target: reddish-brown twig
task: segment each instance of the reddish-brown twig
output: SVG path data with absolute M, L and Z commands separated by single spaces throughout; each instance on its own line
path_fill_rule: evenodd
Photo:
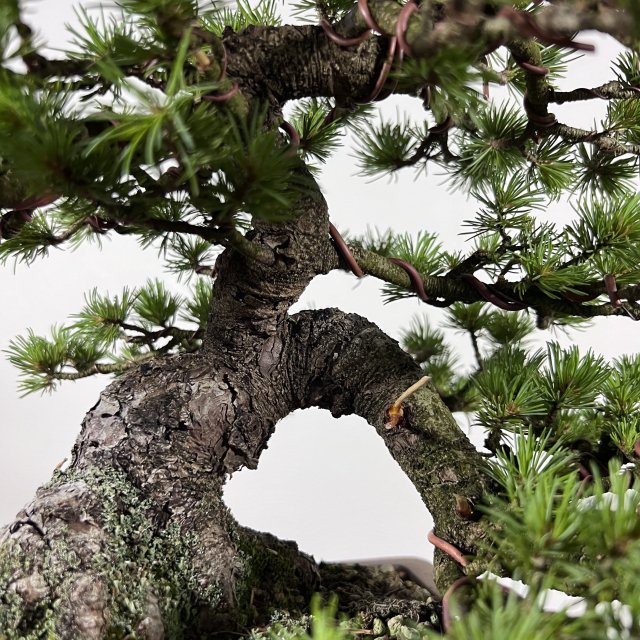
M 583 480 L 588 480 L 592 479 L 592 475 L 591 474 L 582 463 L 578 463 L 578 470 L 579 474 Z
M 220 75 L 217 81 L 222 81 L 226 76 L 227 67 L 228 61 L 228 57 L 226 47 L 222 44 L 222 58 Z
M 525 95 L 523 101 L 523 105 L 529 119 L 532 124 L 539 128 L 551 128 L 557 124 L 557 120 L 555 115 L 551 113 L 540 114 L 536 112 L 526 94 Z M 546 104 L 543 109 L 546 111 Z
M 48 205 L 54 202 L 60 196 L 49 194 L 33 197 L 22 201 L 11 207 L 12 211 L 18 211 L 31 210 Z
M 593 476 L 582 463 L 578 463 L 578 472 L 581 481 L 576 494 L 579 498 L 583 495 L 587 487 L 592 480 Z
M 295 153 L 299 149 L 300 143 L 300 137 L 295 127 L 288 122 L 283 120 L 280 125 L 280 127 L 289 137 L 291 150 Z
M 373 34 L 368 30 L 358 36 L 350 38 L 343 37 L 333 31 L 332 27 L 327 20 L 323 18 L 320 23 L 321 27 L 329 39 L 341 46 L 347 47 L 352 46 L 356 46 L 368 39 Z
M 593 300 L 601 294 L 579 294 L 574 292 L 568 291 L 564 291 L 559 294 L 566 299 L 572 302 L 579 302 L 577 303 L 587 302 Z
M 406 261 L 396 258 L 389 258 L 389 260 L 403 269 L 407 274 L 414 291 L 422 301 L 429 303 L 430 299 L 425 290 L 422 278 L 416 268 Z
M 536 38 L 540 41 L 545 43 L 576 50 L 589 51 L 594 51 L 595 47 L 591 44 L 578 42 L 572 40 L 568 37 L 543 32 L 535 21 L 535 17 L 530 12 L 517 10 L 510 6 L 503 6 L 496 14 L 497 17 L 503 17 L 509 20 L 519 33 L 522 36 L 526 38 Z
M 371 14 L 368 4 L 368 0 L 358 0 L 358 9 L 368 27 L 374 31 L 381 34 L 386 35 L 383 31 L 379 26 Z
M 410 56 L 411 54 L 411 49 L 407 42 L 405 37 L 408 26 L 409 19 L 412 13 L 416 11 L 418 7 L 413 0 L 408 0 L 400 11 L 396 24 L 396 35 L 400 51 L 405 55 Z
M 18 203 L 10 210 L 0 216 L 0 240 L 7 240 L 16 235 L 22 228 L 26 224 L 32 222 L 32 213 L 37 208 L 51 204 L 60 197 L 56 195 L 46 195 L 28 198 Z
M 605 288 L 610 300 L 611 305 L 616 308 L 620 308 L 622 306 L 622 302 L 618 296 L 617 291 L 617 285 L 615 276 L 612 274 L 606 274 L 604 277 L 604 282 Z
M 505 295 L 497 291 L 481 281 L 472 274 L 463 274 L 459 277 L 476 289 L 481 296 L 487 301 L 504 310 L 511 311 L 519 311 L 528 307 L 523 303 L 508 299 Z
M 463 567 L 468 567 L 468 562 L 459 549 L 454 545 L 437 536 L 432 529 L 429 532 L 427 536 L 428 541 L 435 547 L 448 555 Z
M 387 56 L 373 90 L 367 101 L 370 102 L 377 100 L 392 68 L 396 49 L 397 41 L 397 37 L 392 37 L 389 41 Z
M 467 576 L 463 576 L 452 583 L 445 593 L 442 600 L 442 624 L 444 632 L 448 632 L 451 626 L 452 621 L 451 610 L 451 604 L 450 604 L 452 595 L 461 587 L 465 584 L 468 584 L 472 582 L 471 578 Z
M 15 236 L 22 228 L 26 224 L 32 221 L 31 210 L 20 210 L 16 211 L 10 211 L 0 216 L 0 240 L 7 240 Z
M 514 58 L 516 64 L 526 71 L 534 75 L 541 76 L 545 76 L 549 74 L 549 69 L 543 66 L 535 65 L 531 63 Z
M 336 228 L 332 223 L 329 223 L 329 232 L 339 254 L 349 267 L 352 272 L 359 278 L 364 277 L 364 273 L 354 258 L 344 240 Z
M 375 20 L 372 15 L 368 5 L 368 0 L 358 0 L 358 10 L 369 29 L 360 35 L 350 38 L 343 37 L 337 34 L 327 20 L 323 18 L 320 22 L 320 24 L 327 37 L 337 44 L 345 47 L 358 45 L 372 36 L 374 31 L 383 35 L 391 35 L 384 32 Z M 393 91 L 395 87 L 380 97 L 382 90 L 391 70 L 395 56 L 398 39 L 396 35 L 389 39 L 388 51 L 379 76 L 369 97 L 365 102 L 370 102 L 388 97 Z M 403 8 L 400 13 L 401 16 L 408 11 L 412 12 L 407 9 Z M 401 35 L 404 42 L 404 32 Z M 405 41 L 405 46 L 408 52 L 408 47 Z M 400 59 L 402 59 L 402 50 L 400 53 Z M 404 28 L 406 30 L 406 20 Z M 414 10 L 417 8 L 414 4 Z
M 217 103 L 222 103 L 227 101 L 237 94 L 239 87 L 238 82 L 234 82 L 232 86 L 228 91 L 223 94 L 216 94 L 204 96 L 202 99 L 205 101 Z
M 113 224 L 95 215 L 93 215 L 86 218 L 87 225 L 91 227 L 95 232 L 101 234 L 105 234 Z
M 428 130 L 430 134 L 437 135 L 441 134 L 445 132 L 454 126 L 454 121 L 451 116 L 447 116 L 447 118 L 441 123 L 435 125 Z

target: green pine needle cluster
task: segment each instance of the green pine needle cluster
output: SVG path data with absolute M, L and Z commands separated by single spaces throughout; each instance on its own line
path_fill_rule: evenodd
M 477 88 L 481 80 L 482 72 L 473 62 L 478 56 L 478 52 L 472 48 L 464 49 L 457 47 L 444 47 L 427 58 L 409 58 L 393 75 L 401 88 L 421 84 L 429 87 L 428 95 L 425 96 L 436 123 L 444 122 L 448 116 L 458 120 L 473 118 L 482 107 L 482 97 Z
M 485 56 L 488 41 L 442 47 L 428 56 L 408 55 L 396 60 L 384 89 L 421 101 L 424 117 L 380 120 L 374 108 L 321 92 L 284 106 L 260 100 L 228 74 L 224 37 L 252 26 L 279 26 L 279 5 L 275 0 L 221 4 L 187 0 L 120 0 L 115 18 L 80 10 L 65 59 L 40 57 L 41 44 L 23 23 L 16 0 L 0 5 L 0 260 L 34 261 L 52 249 L 101 241 L 113 235 L 135 235 L 142 248 L 154 248 L 178 278 L 198 275 L 188 296 L 175 295 L 160 280 L 111 296 L 93 290 L 71 324 L 53 327 L 48 337 L 29 332 L 11 341 L 7 356 L 21 372 L 21 392 L 50 391 L 62 380 L 74 380 L 97 373 L 117 373 L 159 355 L 198 350 L 209 315 L 216 256 L 224 246 L 251 256 L 252 241 L 243 234 L 255 221 L 287 222 L 296 199 L 313 187 L 309 177 L 356 131 L 359 172 L 368 177 L 388 176 L 409 167 L 418 173 L 437 167 L 452 189 L 472 195 L 476 210 L 464 224 L 469 248 L 452 254 L 434 234 L 371 233 L 350 243 L 354 249 L 410 263 L 423 277 L 430 303 L 447 306 L 444 328 L 434 328 L 424 319 L 414 320 L 402 340 L 452 411 L 474 412 L 474 421 L 486 431 L 487 469 L 496 491 L 479 505 L 486 533 L 464 588 L 452 597 L 453 618 L 447 637 L 509 639 L 640 637 L 640 560 L 639 495 L 632 482 L 637 477 L 640 436 L 640 356 L 631 355 L 612 361 L 553 342 L 534 350 L 534 313 L 537 326 L 581 326 L 590 316 L 617 314 L 640 318 L 640 198 L 637 193 L 640 150 L 640 63 L 634 31 L 626 35 L 627 50 L 613 62 L 609 84 L 569 93 L 558 88 L 577 56 L 570 50 L 523 35 Z M 291 624 L 283 619 L 254 638 L 341 640 L 363 634 L 354 622 L 335 623 L 336 606 L 314 603 L 308 624 Z M 555 120 L 555 105 L 596 98 L 608 101 L 605 116 L 588 131 Z M 356 11 L 355 0 L 297 0 L 296 15 L 348 24 Z M 544 594 L 552 587 L 583 597 L 584 614 L 577 618 L 544 610 Z M 435 636 L 422 624 L 398 620 L 367 631 L 367 635 L 413 640 Z M 524 580 L 530 591 L 522 598 L 504 592 L 492 579 L 473 580 L 484 569 Z M 492 286 L 518 312 L 501 310 L 480 300 L 473 276 Z M 539 213 L 566 199 L 573 206 L 574 218 L 564 226 L 539 219 Z M 502 5 L 533 13 L 559 4 L 500 1 L 486 4 L 492 20 Z M 475 356 L 472 369 L 462 367 L 450 331 L 465 335 Z M 386 282 L 383 294 L 391 301 L 416 295 L 396 282 Z M 637 2 L 619 0 L 619 9 L 640 24 Z M 300 138 L 282 134 L 284 112 Z M 424 2 L 422 12 L 443 4 Z M 493 96 L 506 86 L 508 98 Z
M 630 487 L 630 472 L 614 460 L 601 472 L 597 466 L 592 466 L 593 480 L 580 481 L 575 470 L 575 458 L 559 444 L 551 446 L 548 437 L 521 433 L 510 443 L 516 451 L 497 454 L 492 473 L 505 492 L 484 508 L 491 523 L 484 552 L 491 558 L 490 570 L 506 572 L 528 584 L 530 589 L 524 602 L 518 602 L 518 610 L 529 609 L 530 602 L 543 601 L 547 589 L 554 588 L 579 596 L 584 613 L 573 619 L 562 613 L 556 615 L 556 632 L 567 638 L 608 637 L 615 631 L 618 637 L 635 637 L 638 631 L 638 587 L 636 581 L 629 578 L 638 566 L 640 549 L 637 510 L 640 504 L 640 494 Z M 549 620 L 542 620 L 543 628 L 548 634 L 552 631 Z M 472 622 L 463 618 L 460 625 L 461 630 Z M 619 606 L 627 610 L 627 615 L 621 616 Z
M 475 88 L 480 80 L 488 84 L 506 85 L 519 103 L 525 91 L 525 73 L 510 56 L 507 61 L 498 53 L 491 54 L 487 62 L 476 68 L 471 63 L 474 51 L 442 51 L 443 60 L 436 58 L 410 60 L 404 64 L 398 77 L 399 83 L 412 85 L 419 77 L 428 88 L 426 102 L 437 125 L 451 116 L 456 126 L 444 142 L 429 134 L 429 122 L 422 127 L 410 126 L 408 122 L 385 122 L 375 125 L 361 141 L 358 153 L 361 172 L 366 176 L 383 176 L 409 166 L 421 172 L 427 161 L 441 165 L 455 189 L 481 189 L 491 180 L 515 177 L 543 190 L 547 198 L 556 199 L 566 192 L 573 192 L 577 183 L 581 193 L 597 192 L 613 196 L 633 191 L 637 172 L 637 156 L 611 152 L 610 147 L 598 145 L 598 135 L 591 136 L 596 145 L 551 135 L 536 138 L 527 134 L 527 118 L 521 107 L 510 101 L 483 100 Z M 624 99 L 609 101 L 607 117 L 601 123 L 602 137 L 607 138 L 607 144 L 636 145 L 638 140 L 637 121 L 638 100 Z M 530 44 L 537 49 L 540 65 L 548 69 L 547 82 L 552 86 L 555 79 L 563 77 L 576 57 L 575 53 L 553 46 Z M 623 87 L 636 87 L 639 73 L 637 53 L 629 52 L 620 56 L 614 64 L 613 72 Z
M 452 410 L 475 411 L 475 422 L 485 428 L 489 475 L 498 488 L 481 506 L 486 534 L 470 575 L 474 576 L 486 571 L 524 581 L 529 590 L 525 597 L 509 594 L 492 580 L 470 581 L 453 597 L 452 608 L 460 614 L 454 617 L 447 638 L 567 638 L 614 637 L 635 637 L 638 631 L 640 593 L 634 576 L 640 565 L 639 494 L 634 485 L 640 422 L 636 418 L 640 404 L 640 356 L 626 356 L 608 363 L 591 352 L 580 353 L 577 347 L 564 348 L 552 341 L 545 350 L 531 348 L 535 328 L 526 314 L 497 311 L 482 303 L 456 306 L 448 311 L 445 327 L 468 334 L 476 355 L 476 368 L 467 375 L 456 360 L 445 333 L 418 319 L 404 335 L 403 346 L 421 365 Z M 550 588 L 583 598 L 580 618 L 545 610 L 544 602 Z
M 241 27 L 265 22 L 275 12 L 275 4 L 266 2 L 254 7 L 240 3 L 235 10 L 211 8 L 205 11 L 193 2 L 167 3 L 151 1 L 122 3 L 122 16 L 96 18 L 87 11 L 79 13 L 79 25 L 72 29 L 73 42 L 67 63 L 82 79 L 40 78 L 37 74 L 21 75 L 0 67 L 0 177 L 20 192 L 7 207 L 48 196 L 57 207 L 35 215 L 35 223 L 21 225 L 19 230 L 2 239 L 2 258 L 9 256 L 28 261 L 45 254 L 49 247 L 67 242 L 78 243 L 115 231 L 165 239 L 167 208 L 181 209 L 168 217 L 174 222 L 194 223 L 193 231 L 182 225 L 179 230 L 205 238 L 215 244 L 224 244 L 242 225 L 243 215 L 270 220 L 287 219 L 293 200 L 308 187 L 296 156 L 278 131 L 265 126 L 265 109 L 258 103 L 250 107 L 240 94 L 220 103 L 207 98 L 225 94 L 233 88 L 233 79 L 222 75 L 224 52 L 213 23 L 231 21 Z M 25 54 L 24 41 L 18 48 L 8 43 L 3 50 L 5 59 Z M 9 23 L 16 15 L 7 9 L 5 31 L 11 31 Z M 311 137 L 317 137 L 317 122 Z
M 248 637 L 252 640 L 346 640 L 352 636 L 348 633 L 347 620 L 340 624 L 336 620 L 338 602 L 335 597 L 325 605 L 317 594 L 313 599 L 311 605 L 311 614 L 307 617 L 300 620 L 289 618 L 286 613 L 275 615 L 267 631 L 253 631 Z
M 136 65 L 142 65 L 152 56 L 160 56 L 163 52 L 162 46 L 154 40 L 153 33 L 147 29 L 141 29 L 130 19 L 125 19 L 123 15 L 112 15 L 108 17 L 103 13 L 98 17 L 84 8 L 79 8 L 76 14 L 78 26 L 70 26 L 71 46 L 68 54 L 71 59 L 84 61 L 89 59 L 95 72 L 112 82 L 112 91 L 119 93 L 124 76 L 121 68 Z
M 316 22 L 319 15 L 325 18 L 331 22 L 337 21 L 345 15 L 349 11 L 353 9 L 353 2 L 350 0 L 295 0 L 292 4 L 292 14 L 299 20 L 303 22 Z
M 212 248 L 210 243 L 198 237 L 184 237 L 177 234 L 172 240 L 166 243 L 162 249 L 166 256 L 166 262 L 168 271 L 176 274 L 180 280 L 183 276 L 189 279 L 195 274 L 204 270 L 212 274 L 213 267 L 208 265 L 213 265 L 215 252 Z M 202 280 L 197 280 L 196 283 L 199 287 Z
M 367 122 L 367 128 L 361 133 L 360 142 L 360 148 L 357 155 L 360 170 L 362 175 L 368 177 L 378 176 L 410 165 L 419 148 L 421 138 L 410 134 L 410 123 L 406 120 L 399 122 L 387 122 L 383 121 L 373 124 Z
M 134 365 L 160 355 L 177 352 L 190 352 L 198 349 L 207 321 L 211 299 L 211 285 L 203 278 L 199 278 L 186 298 L 169 292 L 164 284 L 157 280 L 149 280 L 145 286 L 135 289 L 125 288 L 119 296 L 103 295 L 95 289 L 85 296 L 85 306 L 74 318 L 73 322 L 63 327 L 54 326 L 48 337 L 37 335 L 30 329 L 26 335 L 12 339 L 6 352 L 10 362 L 20 370 L 20 389 L 25 395 L 34 392 L 53 391 L 61 380 L 75 380 L 99 373 L 110 374 L 123 372 Z
M 444 251 L 436 235 L 426 232 L 422 232 L 413 237 L 410 233 L 395 234 L 389 230 L 383 233 L 377 230 L 369 230 L 362 238 L 354 238 L 351 242 L 355 245 L 372 252 L 385 257 L 400 259 L 410 263 L 423 275 L 437 275 L 445 272 L 445 267 L 450 266 L 451 256 Z M 414 296 L 413 292 L 393 284 L 386 283 L 383 288 L 383 295 L 388 302 Z
M 547 81 L 554 87 L 557 80 L 564 77 L 569 69 L 571 62 L 581 57 L 576 52 L 553 45 L 544 45 L 535 41 L 527 44 L 533 49 L 533 54 L 540 57 L 540 65 L 548 70 Z M 491 54 L 492 67 L 498 67 L 505 78 L 512 95 L 521 97 L 526 91 L 526 73 L 516 62 L 512 54 L 508 55 L 506 63 L 499 54 Z
M 279 11 L 279 3 L 275 0 L 261 0 L 256 3 L 244 2 L 240 0 L 232 5 L 222 5 L 221 10 L 208 12 L 202 19 L 203 26 L 209 31 L 220 37 L 225 28 L 229 28 L 236 32 L 240 31 L 252 25 L 261 26 L 278 26 L 281 22 Z
M 516 297 L 532 292 L 542 293 L 550 300 L 573 300 L 575 296 L 587 295 L 587 302 L 596 305 L 607 299 L 603 283 L 605 276 L 613 274 L 619 287 L 638 283 L 640 258 L 638 251 L 640 244 L 640 200 L 637 194 L 626 193 L 605 199 L 588 196 L 579 199 L 574 205 L 576 220 L 562 228 L 550 223 L 538 224 L 534 212 L 548 205 L 543 189 L 532 186 L 523 175 L 513 175 L 505 182 L 494 179 L 471 192 L 480 205 L 475 216 L 465 222 L 466 234 L 475 240 L 472 251 L 466 255 L 448 253 L 431 233 L 422 233 L 413 238 L 403 234 L 369 232 L 365 237 L 354 240 L 355 244 L 380 255 L 403 259 L 416 267 L 423 277 L 435 276 L 459 269 L 458 265 L 466 259 L 475 259 L 474 270 L 481 266 L 491 278 L 511 287 Z M 391 284 L 385 284 L 384 293 L 390 301 L 414 295 L 413 291 Z M 558 324 L 571 323 L 577 319 L 558 311 L 554 318 Z
M 297 101 L 289 117 L 290 122 L 297 131 L 300 138 L 299 150 L 307 163 L 311 163 L 315 160 L 326 163 L 335 151 L 342 146 L 342 139 L 346 131 L 361 132 L 361 127 L 365 127 L 372 112 L 372 107 L 366 104 L 360 105 L 338 106 L 334 100 L 322 100 L 314 98 Z
M 460 365 L 450 341 L 442 330 L 432 328 L 426 319 L 416 319 L 403 336 L 403 346 L 422 367 L 448 405 L 458 411 L 476 411 L 476 422 L 487 431 L 487 445 L 494 452 L 500 452 L 505 434 L 525 432 L 537 437 L 546 433 L 551 446 L 560 441 L 581 452 L 587 461 L 615 455 L 621 460 L 635 461 L 634 447 L 639 440 L 640 422 L 635 417 L 640 406 L 640 357 L 627 356 L 609 363 L 589 351 L 583 354 L 574 346 L 565 349 L 555 342 L 548 343 L 546 349 L 531 350 L 535 327 L 526 312 L 516 313 L 496 310 L 482 302 L 471 305 L 456 304 L 447 310 L 444 327 L 467 335 L 475 357 L 475 367 L 468 374 Z
M 475 357 L 475 371 L 466 371 L 461 365 L 451 340 L 443 330 L 432 327 L 427 318 L 414 318 L 412 325 L 403 334 L 402 345 L 421 366 L 424 372 L 428 376 L 449 408 L 454 411 L 476 411 L 485 404 L 478 392 L 479 380 L 486 370 L 487 365 L 502 354 L 518 345 L 524 346 L 534 330 L 534 324 L 526 313 L 512 313 L 494 309 L 483 303 L 476 303 L 471 305 L 453 304 L 446 312 L 443 328 L 467 335 Z

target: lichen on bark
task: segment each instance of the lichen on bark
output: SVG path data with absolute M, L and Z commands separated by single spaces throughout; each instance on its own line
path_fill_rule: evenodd
M 243 467 L 255 467 L 278 421 L 300 407 L 321 406 L 336 416 L 354 413 L 368 420 L 416 487 L 434 517 L 437 530 L 467 553 L 473 553 L 479 534 L 478 524 L 461 519 L 454 508 L 456 493 L 476 501 L 486 489 L 481 460 L 433 389 L 426 386 L 406 403 L 407 421 L 393 430 L 385 429 L 385 409 L 421 375 L 419 368 L 398 345 L 365 319 L 336 310 L 307 311 L 288 318 L 288 311 L 314 277 L 339 267 L 329 235 L 328 204 L 302 165 L 310 187 L 295 200 L 285 222 L 254 221 L 244 240 L 256 248 L 245 253 L 229 248 L 219 257 L 207 330 L 199 353 L 162 357 L 135 367 L 112 382 L 85 418 L 69 469 L 57 475 L 0 535 L 0 622 L 6 638 L 143 638 L 150 639 L 230 636 L 268 622 L 275 611 L 304 611 L 313 591 L 338 588 L 340 572 L 321 569 L 293 544 L 238 526 L 222 501 L 222 486 L 228 475 Z M 373 41 L 354 53 L 329 44 L 318 28 L 284 27 L 224 35 L 231 74 L 242 82 L 248 96 L 267 95 L 273 102 L 273 121 L 284 99 L 305 95 L 367 96 L 385 55 Z M 410 591 L 403 599 L 372 593 L 381 580 L 368 570 L 350 574 L 362 582 L 362 592 L 344 590 L 345 606 L 369 620 L 412 612 L 427 619 L 434 611 L 429 594 Z M 447 558 L 437 556 L 436 580 L 443 591 L 460 572 Z M 293 70 L 292 59 L 305 70 Z
M 385 429 L 385 408 L 420 376 L 419 368 L 400 347 L 367 320 L 336 310 L 308 311 L 289 318 L 286 312 L 314 276 L 338 265 L 326 229 L 328 224 L 326 203 L 319 193 L 299 199 L 299 217 L 288 223 L 259 224 L 249 238 L 275 254 L 272 263 L 255 262 L 229 249 L 220 261 L 205 347 L 196 354 L 167 357 L 143 364 L 116 379 L 85 418 L 69 470 L 57 474 L 3 535 L 5 556 L 15 569 L 3 573 L 5 619 L 9 638 L 41 633 L 48 627 L 60 638 L 134 637 L 156 639 L 231 634 L 268 621 L 276 610 L 303 611 L 314 591 L 323 589 L 321 571 L 293 544 L 238 527 L 222 501 L 222 486 L 227 475 L 244 466 L 255 467 L 278 421 L 299 407 L 322 406 L 337 416 L 356 412 L 374 426 L 431 511 L 439 531 L 467 552 L 473 553 L 479 528 L 456 515 L 454 493 L 476 501 L 485 489 L 481 460 L 433 389 L 426 387 L 406 402 L 407 421 L 395 430 Z M 460 572 L 441 556 L 436 563 L 436 581 L 443 590 Z M 401 611 L 404 607 L 376 602 L 378 610 Z M 360 610 L 371 613 L 371 597 L 363 597 Z

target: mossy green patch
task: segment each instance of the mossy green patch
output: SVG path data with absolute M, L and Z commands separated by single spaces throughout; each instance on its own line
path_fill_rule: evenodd
M 221 590 L 214 585 L 205 589 L 196 582 L 192 572 L 192 556 L 198 541 L 194 533 L 186 533 L 175 522 L 160 530 L 150 516 L 151 503 L 141 498 L 139 490 L 121 472 L 92 470 L 89 474 L 83 473 L 82 477 L 99 500 L 102 508 L 101 523 L 107 534 L 107 543 L 94 560 L 93 568 L 107 583 L 112 599 L 108 638 L 135 638 L 137 627 L 145 616 L 150 596 L 156 599 L 161 613 L 166 637 L 182 639 L 196 610 L 204 605 L 214 609 L 222 597 Z
M 82 566 L 79 556 L 64 537 L 54 538 L 38 561 L 37 571 L 42 575 L 43 582 L 56 597 L 55 601 L 47 596 L 29 608 L 19 593 L 7 587 L 17 579 L 34 573 L 34 566 L 17 544 L 10 541 L 0 548 L 0 640 L 39 640 L 58 637 L 55 632 L 61 625 L 61 605 L 70 595 L 69 589 L 80 571 L 95 575 L 104 581 L 110 603 L 110 609 L 106 616 L 108 623 L 106 638 L 135 640 L 139 635 L 139 624 L 148 615 L 150 600 L 157 604 L 166 637 L 178 640 L 189 637 L 189 627 L 196 613 L 204 607 L 215 609 L 222 599 L 222 590 L 216 585 L 202 587 L 193 576 L 192 559 L 198 540 L 194 534 L 184 532 L 175 522 L 164 528 L 158 527 L 151 516 L 151 503 L 143 499 L 139 491 L 121 471 L 94 469 L 59 474 L 46 486 L 50 489 L 68 483 L 83 483 L 95 498 L 100 510 L 92 515 L 106 534 L 100 549 L 92 558 L 89 566 Z
M 274 545 L 269 544 L 269 537 L 247 530 L 239 532 L 237 543 L 244 570 L 238 594 L 239 605 L 237 609 L 246 619 L 239 621 L 243 626 L 250 626 L 266 615 L 278 610 L 285 610 L 293 613 L 306 611 L 312 594 L 309 588 L 309 579 L 305 576 L 300 563 L 299 552 L 294 544 L 290 545 L 274 538 Z

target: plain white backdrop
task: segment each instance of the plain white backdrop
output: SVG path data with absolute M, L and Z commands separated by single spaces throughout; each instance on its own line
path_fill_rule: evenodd
M 363 420 L 353 417 L 334 420 L 327 412 L 308 410 L 294 414 L 280 423 L 256 471 L 241 470 L 227 483 L 226 500 L 241 523 L 297 541 L 300 547 L 318 559 L 333 560 L 391 556 L 431 557 L 433 551 L 425 539 L 432 520 L 413 487 L 388 454 L 381 440 Z M 134 241 L 118 238 L 106 242 L 101 253 L 90 247 L 73 252 L 57 250 L 28 267 L 20 264 L 0 266 L 0 349 L 6 349 L 9 340 L 30 327 L 40 334 L 82 308 L 84 294 L 94 287 L 115 294 L 125 285 L 134 287 L 155 276 L 168 278 L 154 250 L 143 252 Z M 105 376 L 62 385 L 53 395 L 17 397 L 17 372 L 0 357 L 0 523 L 8 523 L 71 450 L 83 416 L 109 381 Z M 462 194 L 450 194 L 438 175 L 420 176 L 416 181 L 410 170 L 391 180 L 369 182 L 356 176 L 355 160 L 347 147 L 330 161 L 319 177 L 336 227 L 362 234 L 368 226 L 414 232 L 424 229 L 438 233 L 449 250 L 464 248 L 461 223 L 472 216 L 475 205 Z M 416 314 L 426 314 L 435 324 L 443 314 L 413 299 L 384 305 L 379 294 L 379 283 L 370 277 L 359 282 L 350 274 L 334 273 L 314 280 L 295 309 L 337 307 L 366 316 L 396 339 Z M 541 334 L 538 339 L 577 343 L 610 357 L 639 350 L 639 326 L 624 317 L 597 323 L 591 331 L 570 336 Z M 75 21 L 72 5 L 65 0 L 28 0 L 23 20 L 36 27 L 52 48 L 65 46 L 64 23 Z M 578 61 L 563 88 L 594 86 L 611 78 L 606 62 L 618 52 L 615 44 L 592 33 L 581 37 L 597 44 L 597 52 Z M 570 105 L 552 109 L 561 120 L 580 126 L 591 126 L 604 107 L 595 101 L 579 107 Z M 415 118 L 423 115 L 418 101 L 391 99 L 382 108 L 390 118 L 408 108 Z M 572 215 L 568 205 L 557 205 L 540 216 L 561 224 Z M 450 334 L 468 366 L 472 352 L 465 336 Z M 473 417 L 458 416 L 463 429 L 467 430 Z M 482 435 L 472 433 L 477 443 Z M 89 9 L 97 3 L 84 2 Z

